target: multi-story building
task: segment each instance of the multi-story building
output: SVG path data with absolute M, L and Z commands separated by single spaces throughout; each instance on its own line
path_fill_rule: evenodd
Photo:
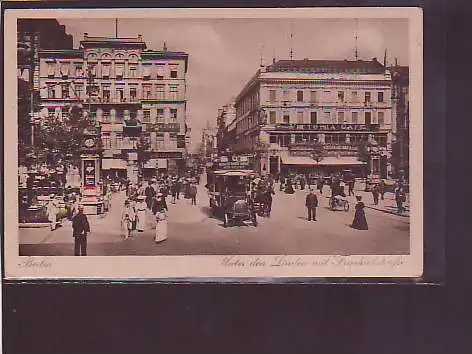
M 399 66 L 397 65 L 390 68 L 392 75 L 392 81 L 393 85 L 392 94 L 392 102 L 393 106 L 392 114 L 396 123 L 396 140 L 393 146 L 393 164 L 395 177 L 402 177 L 408 179 L 409 175 L 409 68 L 406 66 Z
M 256 157 L 256 169 L 262 173 L 308 172 L 317 170 L 322 173 L 330 173 L 349 169 L 358 174 L 372 173 L 387 177 L 391 171 L 390 161 L 392 140 L 395 134 L 395 123 L 392 119 L 392 104 L 391 99 L 392 79 L 385 67 L 374 58 L 372 61 L 322 60 L 280 60 L 258 70 L 236 98 L 236 118 L 231 124 L 236 127 L 234 151 L 242 153 L 253 153 Z M 363 152 L 365 146 L 369 146 L 369 154 L 367 158 Z M 323 146 L 322 154 L 315 152 L 320 150 L 314 146 Z
M 100 123 L 103 152 L 101 168 L 104 175 L 126 177 L 136 181 L 139 168 L 137 161 L 137 139 L 126 135 L 126 125 L 139 124 L 142 128 L 142 135 L 150 145 L 148 156 L 142 165 L 143 177 L 149 177 L 157 171 L 175 172 L 185 168 L 186 144 L 188 131 L 186 121 L 186 76 L 188 65 L 188 53 L 168 51 L 166 47 L 161 51 L 147 50 L 141 35 L 135 38 L 123 38 L 91 37 L 86 33 L 78 49 L 54 50 L 41 50 L 40 55 L 40 70 L 42 110 L 43 115 L 54 114 L 66 118 L 72 105 L 82 105 L 87 113 Z
M 213 157 L 216 157 L 218 153 L 218 148 L 217 137 L 218 129 L 210 126 L 208 123 L 207 127 L 203 129 L 202 133 L 202 137 L 201 146 L 202 159 L 207 162 L 211 161 Z
M 67 34 L 65 30 L 65 26 L 59 24 L 58 20 L 50 19 L 19 19 L 17 31 L 17 44 L 18 48 L 17 52 L 18 86 L 18 110 L 19 148 L 24 148 L 26 144 L 31 145 L 34 143 L 34 130 L 30 128 L 34 126 L 34 122 L 38 117 L 38 113 L 36 109 L 39 102 L 39 49 L 71 49 L 73 46 L 72 36 Z
M 227 149 L 231 148 L 231 144 L 228 140 L 229 136 L 227 129 L 229 123 L 235 120 L 236 114 L 234 103 L 234 101 L 225 105 L 218 110 L 218 114 L 216 122 L 217 130 L 216 138 L 217 140 L 217 144 L 218 150 L 220 154 L 224 154 L 227 150 Z

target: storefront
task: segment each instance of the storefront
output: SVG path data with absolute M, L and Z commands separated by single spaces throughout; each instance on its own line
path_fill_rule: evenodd
M 122 178 L 125 179 L 127 178 L 127 166 L 126 161 L 120 159 L 110 158 L 102 159 L 102 177 L 108 179 Z

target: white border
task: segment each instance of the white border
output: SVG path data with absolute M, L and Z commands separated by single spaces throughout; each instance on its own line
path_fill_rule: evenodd
M 423 271 L 423 29 L 422 10 L 417 8 L 298 8 L 294 9 L 138 9 L 50 10 L 5 10 L 4 25 L 5 44 L 4 51 L 5 65 L 4 136 L 5 224 L 4 251 L 6 279 L 68 278 L 99 279 L 156 279 L 179 278 L 248 278 L 258 277 L 268 281 L 272 278 L 287 277 L 303 278 L 332 277 L 420 277 Z M 174 256 L 66 257 L 20 257 L 18 240 L 17 149 L 17 79 L 16 58 L 17 18 L 81 18 L 176 18 L 180 19 L 211 18 L 401 18 L 409 19 L 410 91 L 410 196 L 410 254 L 402 256 L 287 256 L 289 260 L 305 262 L 306 266 L 276 267 L 226 267 L 221 264 L 225 256 Z M 275 256 L 233 256 L 244 262 L 259 258 L 270 264 Z M 22 267 L 26 258 L 39 265 L 34 267 Z

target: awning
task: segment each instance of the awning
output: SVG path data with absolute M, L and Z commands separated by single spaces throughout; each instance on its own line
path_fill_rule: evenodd
M 351 156 L 347 156 L 338 158 L 334 157 L 326 157 L 321 160 L 318 164 L 318 165 L 323 166 L 346 165 L 364 165 L 367 163 L 358 160 L 357 157 Z
M 289 165 L 296 165 L 313 166 L 317 165 L 317 161 L 309 157 L 303 156 L 288 156 L 286 157 L 282 157 L 282 164 Z
M 157 168 L 162 169 L 160 168 L 165 169 L 168 167 L 167 164 L 167 159 L 165 159 L 159 158 L 161 159 L 157 159 Z
M 127 169 L 126 162 L 126 161 L 119 159 L 102 159 L 102 169 Z
M 155 169 L 157 165 L 157 159 L 149 159 L 146 163 L 145 161 L 144 168 L 148 168 Z

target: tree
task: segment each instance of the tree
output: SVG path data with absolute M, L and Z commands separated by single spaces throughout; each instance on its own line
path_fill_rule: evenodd
M 313 159 L 317 161 L 319 163 L 323 158 L 325 154 L 325 151 L 324 144 L 318 141 L 316 141 L 313 143 L 313 147 L 312 152 L 311 154 Z
M 43 118 L 38 130 L 36 140 L 35 146 L 38 150 L 44 152 L 39 156 L 39 160 L 45 161 L 52 164 L 60 160 L 65 161 L 69 161 L 74 165 L 79 166 L 82 144 L 84 137 L 84 132 L 86 128 L 90 126 L 90 121 L 84 117 L 83 110 L 80 106 L 72 106 L 69 111 L 69 117 L 65 119 L 60 119 L 55 115 L 50 115 Z

